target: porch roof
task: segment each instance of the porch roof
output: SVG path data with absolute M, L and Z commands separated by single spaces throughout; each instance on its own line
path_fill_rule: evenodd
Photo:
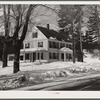
M 74 52 L 70 49 L 65 47 L 64 47 L 59 50 L 62 52 L 68 53 L 71 54 Z
M 21 49 L 20 52 L 29 52 L 42 51 L 46 51 L 46 49 L 42 48 L 29 48 L 25 49 Z

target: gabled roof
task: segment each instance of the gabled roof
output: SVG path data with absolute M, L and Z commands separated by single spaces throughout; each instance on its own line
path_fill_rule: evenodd
M 71 54 L 74 52 L 70 49 L 65 47 L 64 47 L 60 49 L 61 52 L 65 52 Z
M 65 34 L 63 33 L 59 33 L 53 30 L 45 28 L 46 27 L 37 26 L 38 29 L 49 39 L 51 37 L 55 38 L 60 41 L 65 40 L 63 41 L 67 41 L 67 38 Z

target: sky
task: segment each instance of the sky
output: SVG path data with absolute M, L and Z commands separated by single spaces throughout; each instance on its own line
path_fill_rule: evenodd
M 58 22 L 58 17 L 56 12 L 52 10 L 55 8 L 55 5 L 49 5 L 50 9 L 45 7 L 40 6 L 36 8 L 34 14 L 32 15 L 37 17 L 33 18 L 36 20 L 32 20 L 36 22 L 36 26 L 37 25 L 41 26 L 46 27 L 47 24 L 50 24 L 50 28 L 56 30 L 57 30 L 59 29 L 58 24 L 57 20 Z M 57 4 L 56 9 L 58 9 L 59 8 Z M 48 5 L 47 4 L 47 6 L 48 6 Z M 52 8 L 52 9 L 51 10 L 51 8 Z
M 32 22 L 33 22 L 35 26 L 40 26 L 47 27 L 47 24 L 50 24 L 50 29 L 53 29 L 57 31 L 58 30 L 59 30 L 58 22 L 59 16 L 58 18 L 57 12 L 59 10 L 60 6 L 58 5 L 45 5 L 45 7 L 40 5 L 38 6 L 37 6 L 32 14 L 31 19 L 32 17 Z M 82 28 L 83 33 L 84 32 L 88 29 L 87 28 L 86 26 Z M 0 11 L 0 17 L 1 15 L 2 14 L 3 14 L 2 8 Z M 84 17 L 84 21 L 87 21 L 87 19 L 88 18 Z M 1 27 L 0 32 L 3 30 L 3 27 Z M 56 11 L 54 10 L 55 8 L 56 10 Z

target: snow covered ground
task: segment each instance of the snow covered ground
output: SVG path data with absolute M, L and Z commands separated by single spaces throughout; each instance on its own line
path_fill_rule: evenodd
M 79 68 L 84 69 L 82 68 L 88 69 L 92 69 L 97 71 L 100 70 L 100 62 L 99 58 L 94 58 L 90 56 L 92 55 L 88 54 L 85 56 L 88 56 L 84 58 L 84 62 L 76 62 L 75 64 L 71 62 L 65 62 L 57 61 L 59 62 L 46 63 L 38 65 L 37 65 L 33 63 L 28 63 L 30 62 L 26 63 L 21 62 L 20 65 L 21 66 L 20 69 L 22 71 L 30 71 L 39 70 L 43 70 L 56 69 L 57 70 L 63 68 L 71 68 L 76 69 L 74 68 Z M 13 68 L 12 65 L 13 67 L 13 62 L 8 62 L 8 67 L 4 68 L 2 68 L 2 61 L 0 64 L 0 75 L 6 75 L 14 73 L 13 72 Z

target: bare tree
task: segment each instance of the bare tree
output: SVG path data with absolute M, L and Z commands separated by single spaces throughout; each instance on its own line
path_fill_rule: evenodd
M 3 53 L 2 57 L 3 63 L 3 67 L 6 67 L 7 65 L 7 60 L 8 50 L 10 42 L 9 32 L 10 18 L 10 5 L 5 5 L 7 6 L 3 5 L 2 4 L 3 8 L 3 12 L 4 20 L 4 24 L 5 36 L 3 40 Z
M 30 17 L 32 20 L 32 14 L 33 14 L 36 7 L 40 5 L 27 5 L 26 8 L 26 12 L 25 10 L 24 12 L 25 6 L 23 10 L 23 5 L 16 5 L 17 13 L 17 15 L 15 19 L 16 19 L 15 22 L 16 23 L 14 29 L 13 41 L 14 49 L 14 67 L 13 72 L 16 73 L 20 70 L 19 62 L 20 64 L 19 60 L 20 52 L 20 49 L 22 44 L 25 38 L 26 34 L 27 33 L 30 20 Z M 51 9 L 52 8 L 47 7 L 47 8 Z M 20 36 L 19 38 L 19 34 L 20 32 Z M 14 14 L 16 12 L 15 10 Z M 41 16 L 43 14 L 42 12 Z

